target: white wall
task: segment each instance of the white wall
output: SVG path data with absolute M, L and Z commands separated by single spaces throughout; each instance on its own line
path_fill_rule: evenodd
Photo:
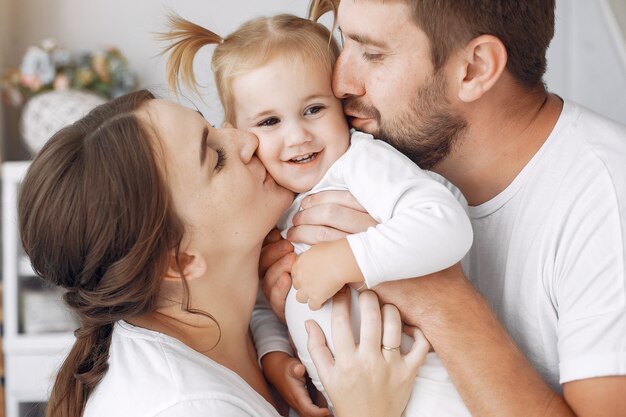
M 157 56 L 161 47 L 152 34 L 164 29 L 165 15 L 168 9 L 223 34 L 230 33 L 242 20 L 258 15 L 286 12 L 305 15 L 308 0 L 124 0 L 0 0 L 0 64 L 18 65 L 25 47 L 50 36 L 68 48 L 95 48 L 107 45 L 119 46 L 141 76 L 142 85 L 162 95 L 166 94 L 164 83 L 164 58 Z M 557 33 L 548 54 L 550 70 L 545 78 L 550 89 L 564 97 L 575 100 L 603 114 L 626 123 L 626 50 L 623 36 L 618 38 L 619 24 L 610 25 L 604 13 L 611 5 L 623 11 L 625 0 L 557 0 Z M 209 72 L 210 51 L 203 51 L 196 70 L 202 83 L 208 86 L 205 102 L 192 98 L 208 119 L 216 123 L 221 121 L 220 105 L 212 88 L 212 77 Z M 620 50 L 618 43 L 619 38 L 623 43 Z
M 617 19 L 625 19 L 623 0 L 557 0 L 557 22 L 555 38 L 548 52 L 548 72 L 545 79 L 549 89 L 564 97 L 578 102 L 598 112 L 626 124 L 626 40 L 621 28 L 626 28 L 626 22 Z

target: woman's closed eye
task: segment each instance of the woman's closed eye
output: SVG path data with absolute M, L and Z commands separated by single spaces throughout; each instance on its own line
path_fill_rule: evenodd
M 268 118 L 261 120 L 258 124 L 257 122 L 257 127 L 267 127 L 276 125 L 276 124 L 280 123 L 280 119 L 276 117 L 268 117 Z
M 215 150 L 217 157 L 216 163 L 214 169 L 214 171 L 219 172 L 224 166 L 226 159 L 226 154 L 223 148 L 219 147 L 215 149 Z

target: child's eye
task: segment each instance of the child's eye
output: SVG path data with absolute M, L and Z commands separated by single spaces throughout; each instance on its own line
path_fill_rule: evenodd
M 326 107 L 322 105 L 314 105 L 309 107 L 304 111 L 304 115 L 313 115 L 318 113 L 324 109 Z
M 264 119 L 257 124 L 257 127 L 272 126 L 278 124 L 280 121 L 281 120 L 276 117 L 271 117 Z
M 217 159 L 216 164 L 214 168 L 215 171 L 218 172 L 223 168 L 226 160 L 226 154 L 223 148 L 220 147 L 215 149 L 215 150 L 217 154 Z

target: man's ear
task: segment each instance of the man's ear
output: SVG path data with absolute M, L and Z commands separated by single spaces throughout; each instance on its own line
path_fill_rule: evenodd
M 471 40 L 467 45 L 460 53 L 458 71 L 456 75 L 458 84 L 458 96 L 461 101 L 466 102 L 471 102 L 476 100 L 483 96 L 499 80 L 502 73 L 506 67 L 507 59 L 507 55 L 506 48 L 500 39 L 491 35 L 481 35 Z
M 207 264 L 205 259 L 201 255 L 187 252 L 178 252 L 178 260 L 175 251 L 171 251 L 169 257 L 169 265 L 165 277 L 166 280 L 178 280 L 182 279 L 191 280 L 201 277 L 207 272 Z

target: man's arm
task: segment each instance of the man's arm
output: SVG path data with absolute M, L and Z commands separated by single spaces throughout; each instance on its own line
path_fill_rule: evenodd
M 391 302 L 398 307 L 405 322 L 421 328 L 446 367 L 451 378 L 472 414 L 479 416 L 570 416 L 574 415 L 563 399 L 548 387 L 519 350 L 500 324 L 488 305 L 464 276 L 460 267 L 456 265 L 444 271 L 418 278 L 381 284 L 374 289 L 383 302 Z
M 541 378 L 505 331 L 485 301 L 464 276 L 458 265 L 444 271 L 427 276 L 401 281 L 383 283 L 374 289 L 382 301 L 394 303 L 401 312 L 404 321 L 422 329 L 449 372 L 450 376 L 473 415 L 486 416 L 616 416 L 621 416 L 626 408 L 626 377 L 601 377 L 571 382 L 564 385 L 564 397 L 559 396 Z
M 407 322 L 420 326 L 443 361 L 452 379 L 473 414 L 483 416 L 577 416 L 581 417 L 600 416 L 621 416 L 626 408 L 626 376 L 593 378 L 564 384 L 564 398 L 549 388 L 515 345 L 484 300 L 464 277 L 460 267 L 456 266 L 445 271 L 420 278 L 386 283 L 374 288 L 381 298 L 398 306 Z M 349 193 L 335 192 L 314 194 L 307 203 L 308 208 L 298 213 L 293 223 L 297 226 L 289 231 L 292 241 L 303 241 L 312 244 L 325 240 L 320 237 L 331 235 L 326 230 L 344 230 L 345 224 L 349 224 L 351 233 L 358 231 L 350 221 L 350 209 L 355 213 L 356 223 L 362 224 L 365 213 L 340 205 L 336 210 L 342 214 L 328 217 L 334 199 L 340 194 L 341 202 L 349 199 Z M 266 293 L 274 291 L 270 300 L 274 309 L 283 311 L 285 294 L 275 290 L 269 285 L 264 285 Z M 269 268 L 265 274 L 267 284 L 274 279 Z

